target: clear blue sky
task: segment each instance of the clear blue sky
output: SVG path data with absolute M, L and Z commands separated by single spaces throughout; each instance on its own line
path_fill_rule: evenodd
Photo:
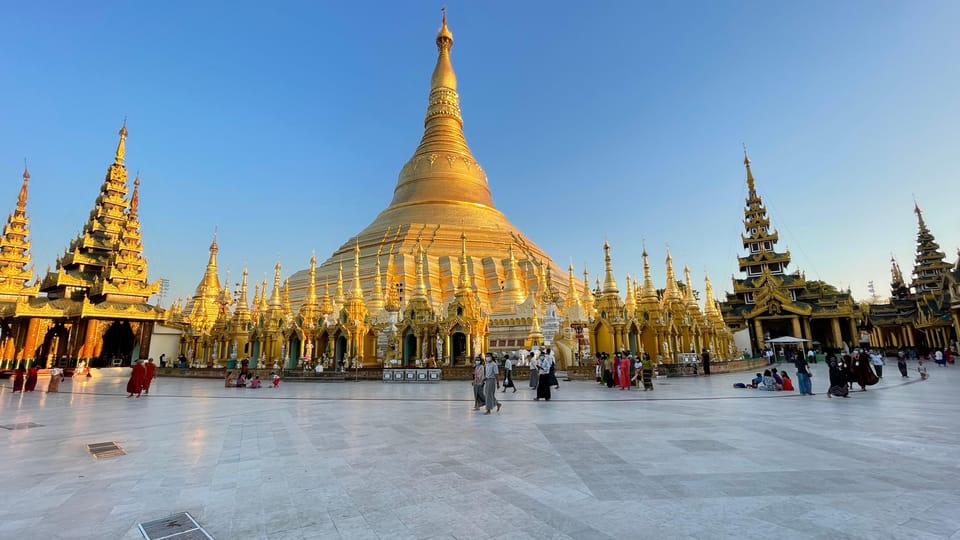
M 486 169 L 497 206 L 561 265 L 601 271 L 603 239 L 611 241 L 617 280 L 642 272 L 641 243 L 645 238 L 657 284 L 663 284 L 665 247 L 668 242 L 679 271 L 689 263 L 698 289 L 707 270 L 720 296 L 736 270 L 745 188 L 741 143 L 748 144 L 758 187 L 797 269 L 866 297 L 870 279 L 887 296 L 891 252 L 909 274 L 917 232 L 913 196 L 952 263 L 960 240 L 960 61 L 960 3 L 947 1 L 669 2 L 449 2 L 448 9 L 466 134 L 474 154 Z M 82 228 L 112 157 L 121 120 L 128 115 L 127 166 L 142 173 L 141 216 L 151 279 L 170 278 L 172 297 L 191 294 L 202 275 L 214 226 L 219 226 L 220 268 L 236 283 L 245 264 L 258 280 L 280 259 L 285 276 L 306 267 L 313 250 L 322 261 L 389 203 L 398 172 L 419 142 L 433 64 L 440 2 L 6 2 L 0 8 L 0 208 L 14 209 L 24 156 L 32 173 L 29 202 L 35 267 L 41 273 Z

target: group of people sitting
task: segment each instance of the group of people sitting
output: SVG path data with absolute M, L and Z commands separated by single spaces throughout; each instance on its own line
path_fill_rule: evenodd
M 761 373 L 756 373 L 756 377 L 747 383 L 736 383 L 732 386 L 736 388 L 750 388 L 767 391 L 794 391 L 793 381 L 785 370 L 779 372 L 775 369 L 768 369 Z
M 262 384 L 259 375 L 255 374 L 250 374 L 246 372 L 241 372 L 236 379 L 232 378 L 232 372 L 228 371 L 225 376 L 225 387 L 238 387 L 261 388 Z M 276 373 L 271 373 L 273 381 L 272 386 L 275 388 L 279 386 L 280 378 Z

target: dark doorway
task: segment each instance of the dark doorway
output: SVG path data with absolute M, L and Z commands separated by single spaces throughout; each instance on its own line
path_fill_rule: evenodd
M 416 337 L 413 333 L 409 333 L 404 337 L 403 356 L 403 366 L 409 366 L 411 362 L 415 357 L 416 353 Z
M 103 346 L 99 357 L 96 362 L 98 368 L 115 365 L 119 359 L 120 365 L 129 366 L 135 343 L 135 337 L 129 322 L 125 321 L 115 321 L 103 335 Z
M 451 338 L 452 353 L 454 357 L 454 364 L 461 364 L 468 363 L 469 359 L 467 356 L 467 336 L 461 332 L 455 332 Z

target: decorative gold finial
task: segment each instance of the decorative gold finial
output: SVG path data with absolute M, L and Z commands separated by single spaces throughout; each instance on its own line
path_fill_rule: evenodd
M 453 40 L 453 36 L 449 29 L 447 25 L 446 14 L 446 6 L 441 7 L 442 15 L 442 21 L 441 26 L 438 32 L 437 39 L 437 43 L 438 47 L 443 47 L 442 40 L 450 40 L 446 45 L 448 47 L 452 44 Z
M 130 203 L 130 216 L 135 217 L 137 216 L 139 204 L 139 188 L 140 182 L 139 175 L 139 171 L 137 171 L 134 181 L 134 188 L 131 196 Z
M 121 166 L 124 164 L 125 152 L 125 140 L 128 134 L 126 126 L 126 121 L 127 119 L 125 115 L 122 126 L 119 132 L 120 140 L 119 140 L 115 156 L 115 164 Z
M 27 160 L 28 159 L 24 158 L 24 166 L 23 179 L 25 179 L 26 180 L 30 178 L 30 174 L 28 170 L 27 164 Z

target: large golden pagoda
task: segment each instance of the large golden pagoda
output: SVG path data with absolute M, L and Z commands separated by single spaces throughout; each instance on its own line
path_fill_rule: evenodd
M 468 364 L 473 356 L 487 352 L 512 352 L 537 346 L 552 346 L 561 367 L 577 363 L 577 357 L 624 350 L 649 352 L 657 361 L 676 362 L 680 353 L 710 348 L 719 360 L 727 355 L 733 342 L 720 317 L 710 288 L 703 313 L 693 295 L 689 272 L 683 295 L 678 288 L 669 256 L 665 298 L 659 299 L 644 252 L 644 280 L 642 292 L 628 277 L 625 302 L 614 277 L 609 243 L 604 245 L 605 269 L 603 287 L 591 292 L 586 271 L 582 283 L 574 279 L 572 266 L 566 276 L 538 246 L 526 239 L 494 205 L 486 175 L 466 144 L 455 77 L 450 58 L 453 39 L 444 15 L 436 40 L 438 55 L 432 78 L 423 136 L 412 157 L 402 168 L 390 204 L 363 230 L 349 239 L 319 267 L 312 256 L 309 268 L 291 276 L 281 295 L 278 263 L 269 305 L 266 281 L 255 289 L 252 310 L 247 307 L 245 279 L 239 300 L 217 292 L 216 245 L 211 246 L 210 261 L 193 298 L 175 303 L 166 320 L 184 331 L 180 349 L 193 365 L 213 366 L 248 357 L 250 367 L 301 367 L 319 362 L 328 367 L 454 366 Z M 345 283 L 343 265 L 354 262 L 349 284 Z
M 436 40 L 438 55 L 432 77 L 422 139 L 410 159 L 401 169 L 390 204 L 364 229 L 349 239 L 315 270 L 319 284 L 336 282 L 341 261 L 354 259 L 354 248 L 359 247 L 360 278 L 365 297 L 378 305 L 384 300 L 377 297 L 375 283 L 376 267 L 381 258 L 393 265 L 394 287 L 401 287 L 402 302 L 406 302 L 416 286 L 418 264 L 422 264 L 426 299 L 432 309 L 439 310 L 455 297 L 462 250 L 461 235 L 466 235 L 467 267 L 471 273 L 473 290 L 485 311 L 510 312 L 535 290 L 546 265 L 556 277 L 555 288 L 567 289 L 560 270 L 543 250 L 523 235 L 494 204 L 486 174 L 465 140 L 457 90 L 457 81 L 451 61 L 453 38 L 444 15 Z M 291 277 L 291 297 L 295 303 L 304 302 L 308 287 L 308 270 L 302 270 Z

